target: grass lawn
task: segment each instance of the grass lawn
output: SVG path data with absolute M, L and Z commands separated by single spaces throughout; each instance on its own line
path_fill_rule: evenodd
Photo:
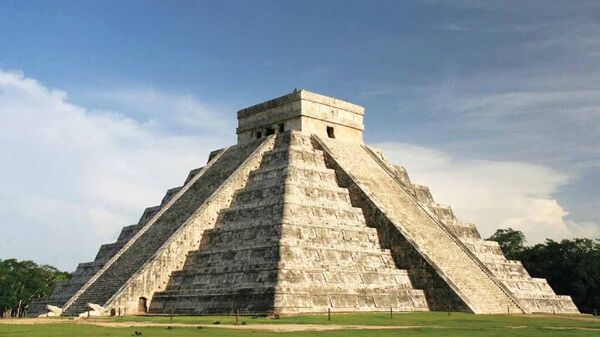
M 246 322 L 244 329 L 222 328 L 235 322 L 235 318 L 226 316 L 208 316 L 200 317 L 186 316 L 173 318 L 173 324 L 189 324 L 189 326 L 175 326 L 169 329 L 165 326 L 108 327 L 89 324 L 80 324 L 68 319 L 56 319 L 50 324 L 0 324 L 0 337 L 51 337 L 74 336 L 80 337 L 113 336 L 135 336 L 134 331 L 142 332 L 142 336 L 156 337 L 161 336 L 185 337 L 190 336 L 309 336 L 313 337 L 324 336 L 474 336 L 482 337 L 489 336 L 596 336 L 600 336 L 600 319 L 589 316 L 530 316 L 480 315 L 453 313 L 450 317 L 445 313 L 396 313 L 393 318 L 383 313 L 347 314 L 332 314 L 332 321 L 327 321 L 327 315 L 305 315 L 276 319 L 240 317 L 240 321 Z M 260 329 L 260 325 L 266 324 L 286 326 L 307 324 L 328 325 L 363 325 L 376 327 L 381 326 L 393 326 L 398 328 L 392 329 L 363 329 L 359 330 L 340 327 L 340 330 L 318 331 L 299 331 L 277 332 Z M 147 317 L 135 317 L 87 319 L 83 323 L 97 323 L 104 324 L 113 323 L 140 324 L 159 323 L 170 324 L 169 317 Z M 198 330 L 197 325 L 211 325 Z M 217 321 L 221 323 L 218 327 L 212 324 Z

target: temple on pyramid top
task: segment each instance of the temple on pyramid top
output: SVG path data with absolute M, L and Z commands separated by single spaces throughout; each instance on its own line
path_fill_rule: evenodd
M 545 279 L 531 277 L 520 262 L 507 259 L 497 242 L 482 239 L 475 225 L 459 220 L 450 207 L 436 203 L 427 187 L 412 183 L 405 169 L 386 160 L 383 153 L 363 142 L 364 108 L 346 101 L 301 90 L 238 111 L 238 143 L 212 152 L 205 164 L 191 170 L 180 186 L 168 189 L 157 205 L 145 209 L 137 222 L 123 227 L 115 242 L 101 245 L 93 261 L 80 263 L 69 281 L 57 284 L 49 298 L 32 303 L 28 315 L 57 316 L 91 316 L 161 314 L 189 315 L 230 314 L 274 315 L 323 312 L 416 311 L 452 310 L 480 314 L 577 313 L 578 309 L 569 296 L 557 295 Z
M 348 142 L 363 143 L 363 132 L 364 128 L 363 119 L 365 109 L 361 106 L 342 100 L 322 95 L 302 89 L 280 97 L 263 102 L 241 110 L 237 112 L 238 124 L 237 132 L 239 145 L 274 134 L 292 130 L 296 130 L 306 134 L 314 134 L 326 138 L 334 138 Z

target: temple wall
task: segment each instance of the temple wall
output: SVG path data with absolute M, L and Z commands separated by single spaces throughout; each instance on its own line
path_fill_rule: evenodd
M 284 96 L 238 111 L 238 145 L 247 142 L 275 133 L 294 130 L 299 131 L 307 135 L 314 134 L 324 137 L 331 137 L 334 133 L 336 138 L 342 139 L 347 142 L 362 143 L 364 108 L 354 104 L 341 100 L 316 94 L 305 90 L 300 90 Z

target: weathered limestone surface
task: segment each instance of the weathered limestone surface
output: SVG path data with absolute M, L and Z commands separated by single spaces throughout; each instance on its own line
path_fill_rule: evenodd
M 239 111 L 238 116 L 238 145 L 273 133 L 294 130 L 301 131 L 306 134 L 316 134 L 324 137 L 328 137 L 328 128 L 330 128 L 336 136 L 350 142 L 362 143 L 364 108 L 360 106 L 338 99 L 317 94 L 304 90 L 299 90 L 281 97 L 267 101 Z
M 231 147 L 218 155 L 184 187 L 185 191 L 153 216 L 148 216 L 149 220 L 128 243 L 97 272 L 63 307 L 64 315 L 76 315 L 87 310 L 87 303 L 104 305 L 158 250 L 171 236 L 238 167 L 261 142 L 257 141 L 240 146 Z

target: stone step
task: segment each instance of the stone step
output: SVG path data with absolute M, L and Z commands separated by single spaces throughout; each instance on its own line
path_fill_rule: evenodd
M 180 191 L 183 187 L 184 186 L 180 186 L 178 187 L 172 188 L 168 190 L 167 191 L 161 202 L 161 207 L 163 207 Z
M 137 224 L 133 224 L 135 225 L 131 225 L 123 227 L 121 231 L 117 240 L 118 242 L 120 241 L 125 242 L 129 240 L 129 239 L 142 227 Z
M 159 212 L 162 207 L 160 205 L 156 205 L 158 206 L 149 207 L 145 209 L 143 213 L 138 222 L 139 227 L 143 226 L 149 221 Z
M 324 206 L 316 205 L 307 205 L 296 203 L 287 203 L 281 204 L 281 200 L 272 200 L 261 205 L 235 205 L 225 210 L 220 213 L 221 219 L 220 221 L 223 226 L 228 223 L 245 219 L 274 216 L 283 216 L 284 210 L 289 212 L 289 217 L 305 217 L 303 218 L 315 217 L 320 220 L 336 220 L 353 222 L 354 221 L 364 221 L 364 217 L 360 208 L 356 208 L 340 209 L 331 205 Z
M 194 169 L 189 172 L 187 177 L 184 183 L 185 186 L 189 181 L 191 181 L 201 170 L 202 172 L 203 167 L 198 168 Z
M 264 154 L 261 167 L 275 166 L 279 164 L 288 163 L 292 164 L 298 161 L 304 167 L 314 167 L 318 168 L 323 166 L 324 160 L 323 152 L 311 151 L 306 151 L 305 149 L 289 147 L 291 148 L 277 148 Z
M 290 267 L 300 265 L 319 269 L 327 267 L 333 270 L 339 266 L 345 270 L 364 270 L 376 268 L 396 268 L 389 252 L 385 250 L 376 250 L 370 247 L 357 249 L 353 251 L 349 249 L 345 250 L 332 248 L 327 248 L 276 246 L 277 242 L 273 241 L 270 245 L 266 244 L 262 246 L 248 247 L 241 247 L 233 252 L 231 246 L 221 250 L 212 247 L 207 251 L 194 251 L 189 254 L 183 269 L 210 269 L 221 268 L 223 262 L 232 270 L 245 267 L 246 265 L 256 267 L 263 264 L 270 265 L 276 264 Z M 269 256 L 272 260 L 266 260 Z
M 304 292 L 277 292 L 277 304 L 273 303 L 271 298 L 258 295 L 257 293 L 267 294 L 275 291 L 268 288 L 260 288 L 245 296 L 217 293 L 185 293 L 185 295 L 167 294 L 162 294 L 157 302 L 153 302 L 156 312 L 177 302 L 178 313 L 185 314 L 210 314 L 232 312 L 237 311 L 248 314 L 266 312 L 273 309 L 274 304 L 279 309 L 288 312 L 322 311 L 332 307 L 336 310 L 343 311 L 347 310 L 356 311 L 373 311 L 377 310 L 386 311 L 391 307 L 398 311 L 427 310 L 426 302 L 423 292 L 411 290 L 398 291 L 393 293 L 339 293 L 325 294 L 312 291 Z
M 395 264 L 381 261 L 372 265 L 358 265 L 352 261 L 336 262 L 335 266 L 321 260 L 308 260 L 303 264 L 299 262 L 294 263 L 288 262 L 279 262 L 261 263 L 254 260 L 243 260 L 235 263 L 228 263 L 225 267 L 221 261 L 216 261 L 199 264 L 189 263 L 181 270 L 172 272 L 172 279 L 184 276 L 197 275 L 202 275 L 206 276 L 219 273 L 243 273 L 259 271 L 270 270 L 279 268 L 280 271 L 288 270 L 301 271 L 308 273 L 335 272 L 346 274 L 353 273 L 383 273 L 387 275 L 404 275 L 405 271 L 395 269 Z
M 304 218 L 287 216 L 282 221 L 282 210 L 278 210 L 280 214 L 272 213 L 270 217 L 255 218 L 247 217 L 245 219 L 239 218 L 232 218 L 226 219 L 222 217 L 219 220 L 219 228 L 231 228 L 231 230 L 255 227 L 258 226 L 266 225 L 280 226 L 282 223 L 286 225 L 317 227 L 348 228 L 362 228 L 366 226 L 364 218 L 362 216 L 362 220 L 358 218 L 348 219 L 334 217 L 324 218 Z M 268 211 L 270 207 L 264 207 L 263 210 Z
M 298 223 L 265 222 L 258 221 L 249 223 L 239 223 L 239 225 L 231 223 L 226 226 L 218 226 L 211 231 L 207 238 L 210 236 L 211 239 L 217 235 L 250 231 L 263 231 L 263 230 L 281 235 L 283 228 L 295 231 L 302 231 L 307 238 L 315 237 L 331 238 L 331 235 L 325 234 L 329 232 L 344 235 L 362 235 L 367 236 L 369 241 L 377 240 L 377 231 L 375 228 L 367 227 L 365 223 L 354 223 L 350 224 L 342 223 L 326 223 L 322 224 Z
M 234 209 L 247 208 L 284 202 L 291 203 L 302 203 L 309 206 L 314 205 L 319 207 L 338 208 L 352 208 L 349 195 L 347 191 L 337 189 L 337 186 L 324 186 L 316 184 L 310 186 L 305 184 L 287 183 L 280 182 L 274 183 L 248 186 L 236 192 L 234 198 L 231 208 Z
M 282 200 L 284 192 L 289 197 L 297 197 L 306 198 L 314 200 L 325 200 L 339 202 L 349 204 L 350 200 L 348 191 L 338 187 L 335 183 L 329 186 L 325 186 L 316 182 L 309 184 L 302 182 L 296 182 L 272 181 L 272 182 L 260 184 L 251 184 L 235 193 L 234 204 L 240 204 L 251 203 L 256 200 L 265 199 L 271 199 L 279 196 Z
M 318 228 L 317 230 L 304 230 L 300 231 L 292 230 L 297 228 L 284 227 L 283 230 L 275 228 L 261 227 L 248 229 L 223 232 L 217 230 L 209 235 L 210 236 L 204 244 L 221 249 L 232 249 L 236 247 L 252 247 L 255 242 L 264 242 L 266 237 L 270 241 L 279 241 L 281 245 L 317 248 L 329 248 L 334 247 L 339 250 L 344 249 L 352 250 L 362 248 L 380 251 L 378 237 L 372 233 L 360 232 L 344 231 Z M 245 242 L 239 246 L 239 242 Z
M 317 220 L 332 220 L 347 221 L 351 222 L 355 221 L 365 223 L 364 216 L 360 208 L 353 207 L 349 209 L 340 209 L 336 207 L 324 207 L 312 205 L 308 205 L 297 203 L 287 203 L 285 209 L 290 213 L 287 213 L 287 219 L 296 217 L 306 219 L 310 219 L 311 223 Z
M 292 165 L 289 163 L 284 163 L 280 164 L 261 168 L 251 173 L 249 183 L 255 183 L 264 180 L 270 180 L 278 178 L 284 179 L 289 176 L 294 177 L 294 180 L 300 181 L 313 182 L 334 183 L 331 185 L 338 186 L 335 183 L 335 173 L 334 171 L 323 166 L 315 167 L 308 167 L 300 165 Z

